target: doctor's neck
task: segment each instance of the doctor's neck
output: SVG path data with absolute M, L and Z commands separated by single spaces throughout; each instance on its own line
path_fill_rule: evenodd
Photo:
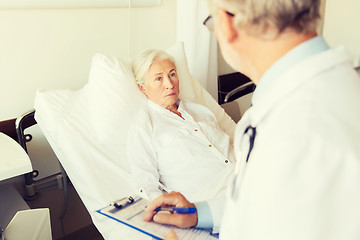
M 248 73 L 243 72 L 257 85 L 266 71 L 278 60 L 291 50 L 300 44 L 308 40 L 317 36 L 316 32 L 306 34 L 294 32 L 296 31 L 285 31 L 279 35 L 274 39 L 269 40 L 256 37 L 246 34 L 243 35 L 242 44 L 245 42 L 246 49 L 243 58 L 247 58 Z

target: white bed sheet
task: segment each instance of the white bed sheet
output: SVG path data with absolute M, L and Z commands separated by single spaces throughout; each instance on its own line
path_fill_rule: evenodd
M 118 199 L 131 194 L 135 192 L 126 158 L 125 141 L 118 141 L 114 138 L 108 145 L 98 137 L 96 125 L 92 124 L 91 116 L 95 113 L 89 102 L 89 97 L 93 97 L 93 91 L 89 91 L 89 83 L 81 89 L 76 91 L 66 90 L 38 91 L 35 100 L 35 117 L 38 124 L 68 175 L 85 206 L 91 215 L 93 222 L 105 239 L 148 239 L 148 237 L 99 214 L 95 211 Z M 225 131 L 232 135 L 235 124 L 225 112 L 201 85 L 192 78 L 190 84 L 186 84 L 186 91 L 184 96 L 206 106 L 213 111 Z M 116 133 L 119 140 L 127 134 Z M 183 44 L 176 46 L 183 52 Z M 106 126 L 116 130 L 116 125 Z M 109 99 L 109 104 L 116 104 Z M 180 60 L 186 63 L 186 58 Z M 100 92 L 97 94 L 106 94 L 106 92 Z M 127 129 L 123 125 L 121 129 Z
M 149 239 L 144 234 L 139 234 L 135 231 L 97 213 L 95 211 L 105 206 L 112 201 L 131 194 L 133 190 L 132 185 L 131 176 L 123 167 L 119 158 L 124 157 L 121 147 L 116 149 L 111 149 L 103 147 L 99 144 L 91 125 L 87 124 L 74 124 L 74 122 L 82 122 L 86 123 L 88 120 L 89 110 L 83 104 L 85 91 L 83 89 L 74 92 L 67 90 L 59 90 L 40 93 L 37 94 L 35 105 L 36 109 L 36 120 L 41 129 L 58 158 L 66 171 L 71 181 L 89 213 L 93 222 L 105 239 Z M 67 108 L 67 113 L 62 112 L 65 108 Z

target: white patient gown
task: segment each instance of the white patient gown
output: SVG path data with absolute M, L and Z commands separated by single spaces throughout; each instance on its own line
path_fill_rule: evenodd
M 213 113 L 204 106 L 183 100 L 179 104 L 178 110 L 184 119 L 149 100 L 146 105 L 137 116 L 129 131 L 127 146 L 127 153 L 138 194 L 151 200 L 162 194 L 162 189 L 180 192 L 191 201 L 198 201 L 223 195 L 232 173 L 234 164 L 233 151 L 229 136 L 221 129 Z

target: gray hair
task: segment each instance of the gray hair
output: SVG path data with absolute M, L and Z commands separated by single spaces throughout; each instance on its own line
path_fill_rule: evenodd
M 150 49 L 143 52 L 135 58 L 132 62 L 132 68 L 135 78 L 136 82 L 141 85 L 144 86 L 146 78 L 146 74 L 151 66 L 155 59 L 158 60 L 164 60 L 169 59 L 175 66 L 175 61 L 173 57 L 167 53 L 163 51 L 155 49 Z
M 320 6 L 321 0 L 208 0 L 210 10 L 213 16 L 216 16 L 217 9 L 223 9 L 235 15 L 234 18 L 234 23 L 235 27 L 244 29 L 251 35 L 268 39 L 272 39 L 276 37 L 286 29 L 291 29 L 299 33 L 311 33 L 316 32 L 317 26 L 320 19 Z

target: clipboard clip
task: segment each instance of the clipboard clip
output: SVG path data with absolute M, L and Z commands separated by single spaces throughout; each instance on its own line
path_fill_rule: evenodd
M 127 197 L 126 197 L 114 202 L 113 205 L 114 207 L 118 209 L 122 209 L 130 205 L 136 201 L 137 201 L 136 196 L 135 198 L 131 196 Z

